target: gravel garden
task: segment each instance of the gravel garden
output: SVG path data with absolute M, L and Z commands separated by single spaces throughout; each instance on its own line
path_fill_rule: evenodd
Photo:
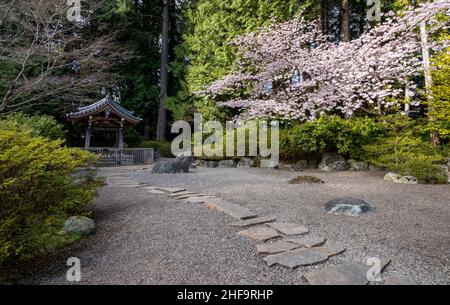
M 83 265 L 83 283 L 94 284 L 270 284 L 367 284 L 367 259 L 378 258 L 381 262 L 381 281 L 372 281 L 371 284 L 448 284 L 450 279 L 449 268 L 449 246 L 450 232 L 448 223 L 450 190 L 447 185 L 399 184 L 383 179 L 386 173 L 382 171 L 351 171 L 325 172 L 314 168 L 299 172 L 283 169 L 205 167 L 192 165 L 187 174 L 154 174 L 151 167 L 104 168 L 99 173 L 107 177 L 107 184 L 101 191 L 94 208 L 97 226 L 96 233 L 61 257 L 63 261 L 68 255 L 79 257 Z M 327 209 L 327 202 L 337 198 L 359 199 L 370 205 L 370 209 L 356 216 L 348 211 L 341 213 Z M 61 261 L 31 282 L 43 284 L 67 284 Z M 314 176 L 325 183 L 306 183 L 290 184 L 289 180 L 299 176 Z

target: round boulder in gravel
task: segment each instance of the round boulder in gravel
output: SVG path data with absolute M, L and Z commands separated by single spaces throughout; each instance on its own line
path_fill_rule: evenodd
M 348 197 L 342 197 L 340 198 L 335 198 L 329 201 L 325 205 L 325 210 L 330 213 L 339 214 L 351 215 L 352 216 L 357 216 L 361 214 L 366 213 L 373 210 L 372 206 L 364 200 L 356 198 Z
M 365 171 L 369 169 L 369 165 L 367 162 L 363 161 L 359 161 L 351 159 L 349 160 L 348 161 L 350 167 L 349 170 L 352 171 Z
M 86 236 L 92 234 L 95 230 L 95 222 L 91 219 L 87 217 L 83 216 L 72 216 L 65 221 L 64 226 L 64 230 L 68 233 L 73 234 L 77 234 Z
M 223 168 L 235 168 L 237 165 L 236 161 L 232 160 L 221 160 L 223 161 L 219 161 L 218 166 L 218 167 Z
M 319 169 L 326 172 L 330 172 L 345 171 L 349 169 L 349 165 L 345 158 L 342 156 L 336 153 L 325 153 L 322 158 L 320 163 L 319 164 Z
M 156 162 L 152 170 L 152 173 L 157 174 L 169 174 L 184 173 L 188 173 L 189 171 L 189 163 L 182 159 L 181 160 L 177 159 L 173 160 Z

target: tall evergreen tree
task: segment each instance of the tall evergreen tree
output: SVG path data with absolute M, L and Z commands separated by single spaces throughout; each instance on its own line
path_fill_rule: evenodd
M 163 0 L 162 21 L 161 44 L 161 56 L 160 79 L 160 96 L 158 108 L 157 128 L 156 135 L 157 140 L 165 140 L 166 133 L 167 117 L 167 111 L 165 103 L 168 93 L 168 73 L 169 51 L 169 36 L 170 14 L 169 9 L 170 11 L 171 0 Z
M 235 47 L 229 44 L 236 36 L 256 30 L 262 26 L 266 26 L 275 21 L 283 21 L 291 18 L 306 8 L 314 8 L 314 0 L 276 0 L 272 1 L 260 0 L 197 0 L 192 2 L 185 12 L 187 25 L 183 37 L 183 44 L 178 47 L 177 58 L 172 64 L 173 68 L 179 70 L 180 66 L 185 66 L 184 73 L 185 89 L 178 93 L 178 97 L 185 97 L 196 91 L 202 90 L 205 86 L 229 73 L 233 70 L 237 55 Z M 192 101 L 191 99 L 186 99 L 186 103 L 195 103 L 196 108 L 202 112 L 207 117 L 220 117 L 221 113 L 217 112 L 213 103 L 203 100 Z M 182 107 L 182 105 L 174 103 L 170 109 Z M 313 11 L 310 17 L 315 17 Z M 189 109 L 192 107 L 184 107 Z
M 341 0 L 341 26 L 340 33 L 341 41 L 345 42 L 349 42 L 351 39 L 351 34 L 350 13 L 350 5 L 349 0 Z

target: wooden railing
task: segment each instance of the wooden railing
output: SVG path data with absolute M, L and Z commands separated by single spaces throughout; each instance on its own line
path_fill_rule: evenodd
M 99 159 L 98 166 L 113 166 L 136 165 L 141 165 L 150 164 L 154 162 L 154 148 L 147 148 L 143 149 L 137 148 L 126 148 L 122 149 L 118 148 L 113 148 L 94 147 L 85 149 L 92 153 L 99 155 Z

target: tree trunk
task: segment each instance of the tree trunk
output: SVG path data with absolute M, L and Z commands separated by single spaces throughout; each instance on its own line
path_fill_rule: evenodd
M 325 35 L 326 33 L 326 23 L 327 13 L 326 15 L 327 10 L 325 0 L 319 0 L 318 7 L 318 30 L 320 34 Z
M 351 39 L 350 18 L 350 11 L 349 0 L 341 0 L 341 41 L 345 42 L 349 42 Z
M 407 81 L 406 80 L 405 93 L 405 97 L 404 104 L 405 102 L 404 108 L 404 112 L 406 116 L 410 116 L 409 115 L 411 109 L 412 93 L 409 85 Z
M 366 8 L 365 3 L 364 1 L 360 1 L 359 6 L 359 15 L 360 13 L 359 20 L 359 35 L 361 35 L 363 34 L 365 29 L 366 15 Z
M 171 0 L 163 0 L 164 5 L 163 9 L 162 20 L 162 28 L 161 51 L 161 57 L 160 80 L 160 100 L 158 110 L 158 118 L 156 136 L 156 140 L 165 140 L 166 133 L 167 117 L 167 111 L 165 107 L 165 102 L 167 97 L 168 87 L 168 78 L 169 44 L 169 26 L 170 22 L 169 18 L 169 8 Z
M 426 30 L 426 22 L 424 21 L 420 23 L 420 32 L 422 53 L 425 78 L 425 82 L 426 92 L 428 104 L 428 108 L 429 114 L 433 109 L 433 100 L 431 92 L 432 84 L 432 79 L 430 57 L 428 37 L 428 34 Z M 439 134 L 437 130 L 430 130 L 430 136 L 431 142 L 433 146 L 438 147 L 440 144 Z M 431 123 L 435 121 L 435 118 L 431 115 L 429 115 L 429 119 Z

